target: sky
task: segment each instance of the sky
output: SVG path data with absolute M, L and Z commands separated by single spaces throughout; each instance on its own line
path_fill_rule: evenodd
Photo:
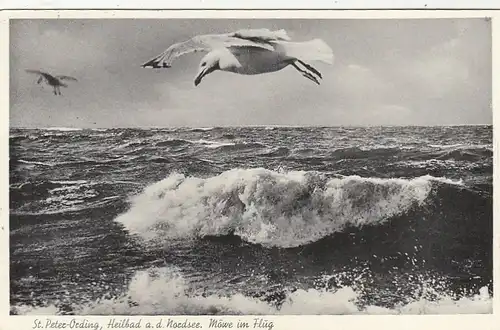
M 201 127 L 259 125 L 350 126 L 383 125 L 445 125 L 492 124 L 492 93 L 491 22 L 481 18 L 463 19 L 244 19 L 160 19 L 12 20 L 10 32 L 10 127 L 72 127 L 95 128 L 122 127 Z M 324 77 L 319 87 L 291 67 L 272 73 L 250 76 L 218 71 L 205 77 L 199 86 L 194 87 L 194 79 L 203 53 L 196 53 L 179 57 L 168 70 L 143 69 L 141 65 L 174 43 L 187 40 L 195 35 L 230 32 L 245 28 L 285 29 L 294 41 L 304 41 L 321 37 L 332 49 L 336 58 L 333 65 L 310 62 Z M 57 75 L 69 75 L 77 78 L 79 82 L 69 82 L 69 88 L 61 88 L 62 96 L 53 95 L 50 86 L 41 87 L 35 83 L 37 77 L 27 73 L 24 69 L 38 69 Z

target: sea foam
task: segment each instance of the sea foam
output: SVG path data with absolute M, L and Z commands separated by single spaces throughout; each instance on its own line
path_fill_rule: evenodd
M 386 179 L 351 176 L 330 179 L 320 173 L 300 171 L 278 172 L 258 168 L 254 169 L 234 169 L 209 178 L 187 177 L 181 174 L 172 174 L 165 179 L 149 186 L 141 193 L 131 199 L 130 209 L 116 219 L 131 233 L 138 235 L 146 240 L 157 239 L 167 240 L 184 239 L 234 234 L 249 242 L 268 246 L 291 247 L 303 245 L 342 230 L 347 226 L 363 226 L 380 224 L 395 216 L 403 214 L 413 207 L 424 204 L 431 190 L 433 181 L 452 183 L 447 180 L 426 176 L 413 179 Z
M 391 308 L 375 305 L 360 304 L 360 293 L 357 288 L 345 286 L 333 291 L 321 288 L 300 289 L 287 294 L 282 303 L 278 305 L 238 292 L 222 295 L 192 291 L 188 282 L 175 267 L 163 267 L 137 271 L 123 294 L 112 298 L 99 299 L 85 304 L 75 304 L 71 306 L 74 314 L 81 315 L 210 315 L 218 314 L 229 315 L 241 314 L 262 315 L 334 315 L 387 314 L 487 314 L 492 312 L 492 298 L 489 294 L 487 287 L 482 287 L 479 291 L 459 298 L 443 293 L 436 292 L 437 297 L 431 300 L 424 297 L 415 298 L 408 303 L 398 305 Z M 21 305 L 15 306 L 11 309 L 17 314 L 30 315 L 55 315 L 64 313 L 55 303 L 44 306 L 32 307 Z M 420 289 L 435 291 L 435 287 L 423 281 Z

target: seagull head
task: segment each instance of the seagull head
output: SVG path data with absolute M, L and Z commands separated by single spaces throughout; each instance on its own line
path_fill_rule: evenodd
M 196 86 L 200 83 L 204 76 L 205 76 L 216 70 L 220 69 L 219 63 L 220 57 L 217 53 L 213 52 L 208 54 L 201 60 L 198 73 L 194 81 L 195 86 Z

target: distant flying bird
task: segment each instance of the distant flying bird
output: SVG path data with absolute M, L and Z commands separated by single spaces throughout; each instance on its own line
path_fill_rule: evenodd
M 68 87 L 68 85 L 62 82 L 65 80 L 78 81 L 77 79 L 69 76 L 62 75 L 56 76 L 52 76 L 51 74 L 47 73 L 37 70 L 26 70 L 26 72 L 30 73 L 37 74 L 40 76 L 36 83 L 39 84 L 43 82 L 44 81 L 49 85 L 53 87 L 54 94 L 57 95 L 62 95 L 60 91 L 60 86 L 64 87 Z
M 296 69 L 305 77 L 320 85 L 321 73 L 306 62 L 311 61 L 319 61 L 329 64 L 333 64 L 334 55 L 330 47 L 321 38 L 303 42 L 292 42 L 285 30 L 272 31 L 267 29 L 248 29 L 225 34 L 213 35 L 198 35 L 187 41 L 175 44 L 171 46 L 159 55 L 142 65 L 145 68 L 169 68 L 177 57 L 189 53 L 201 51 L 207 52 L 200 62 L 199 70 L 194 81 L 195 87 L 200 83 L 203 77 L 217 70 L 226 71 L 246 75 L 252 75 L 278 71 L 290 65 Z

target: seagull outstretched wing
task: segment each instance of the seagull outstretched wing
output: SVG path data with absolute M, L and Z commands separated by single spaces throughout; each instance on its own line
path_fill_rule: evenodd
M 162 53 L 142 65 L 142 67 L 149 68 L 167 68 L 171 67 L 173 61 L 180 56 L 191 53 L 201 51 L 208 52 L 216 48 L 243 47 L 256 47 L 266 49 L 272 51 L 274 50 L 273 42 L 290 40 L 285 30 L 272 31 L 267 29 L 249 29 L 247 30 L 241 30 L 231 33 L 215 35 L 201 35 L 193 37 L 187 41 L 174 44 L 168 48 Z
M 69 76 L 64 75 L 60 75 L 55 77 L 60 80 L 64 80 L 79 81 L 76 78 Z
M 259 43 L 267 42 L 280 41 L 290 41 L 291 39 L 287 34 L 284 29 L 273 31 L 264 28 L 262 29 L 245 29 L 239 30 L 231 34 L 235 37 L 252 41 Z
M 46 80 L 52 79 L 55 78 L 51 75 L 47 73 L 37 70 L 35 70 L 27 69 L 26 72 L 34 74 L 37 74 L 44 78 Z

